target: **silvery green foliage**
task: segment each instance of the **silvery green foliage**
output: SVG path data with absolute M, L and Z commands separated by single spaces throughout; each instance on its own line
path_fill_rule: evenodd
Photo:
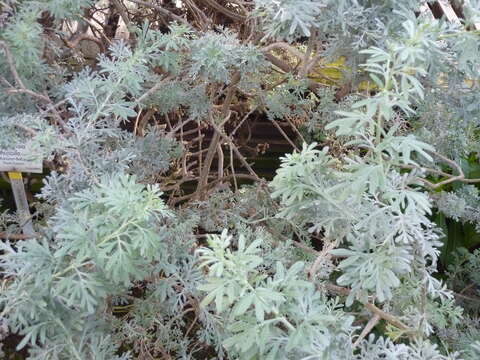
M 199 302 L 204 295 L 196 288 L 204 281 L 204 277 L 194 260 L 185 251 L 186 247 L 178 246 L 178 256 L 171 256 L 173 263 L 163 263 L 161 267 L 164 275 L 157 278 L 147 288 L 144 298 L 136 298 L 132 304 L 126 306 L 130 309 L 121 321 L 114 321 L 116 326 L 115 337 L 123 343 L 131 345 L 136 353 L 142 354 L 146 349 L 148 353 L 161 355 L 161 349 L 170 353 L 175 353 L 181 358 L 190 358 L 202 348 L 195 344 L 195 340 L 199 339 L 215 349 L 219 356 L 223 355 L 223 350 L 220 345 L 223 338 L 222 324 L 223 320 L 203 309 L 199 311 L 197 321 L 201 326 L 193 333 L 196 337 L 189 336 L 184 330 L 192 325 L 184 316 L 186 312 L 185 308 L 191 306 L 192 302 Z M 171 242 L 172 247 L 177 245 Z M 175 240 L 180 240 L 180 235 Z
M 426 0 L 412 0 L 399 2 L 393 1 L 372 1 L 368 2 L 355 0 L 304 0 L 300 1 L 288 0 L 275 1 L 271 0 L 255 0 L 256 12 L 263 23 L 266 37 L 291 41 L 303 36 L 313 36 L 324 39 L 330 43 L 325 52 L 328 55 L 343 53 L 351 55 L 358 55 L 358 50 L 375 44 L 384 46 L 386 40 L 391 33 L 398 31 L 401 26 L 400 16 L 391 17 L 392 10 L 397 12 L 416 11 L 421 4 L 425 4 Z M 349 63 L 358 64 L 358 60 L 350 58 Z
M 160 193 L 156 187 L 137 184 L 134 177 L 122 175 L 112 178 L 103 178 L 100 184 L 70 197 L 50 220 L 50 232 L 40 239 L 17 242 L 14 247 L 8 243 L 1 245 L 4 252 L 1 259 L 3 274 L 16 279 L 0 297 L 10 328 L 26 335 L 19 346 L 43 344 L 47 347 L 40 351 L 54 359 L 69 354 L 72 358 L 83 359 L 98 351 L 94 349 L 103 346 L 97 341 L 111 343 L 106 334 L 102 333 L 103 323 L 94 319 L 104 306 L 107 296 L 129 287 L 134 281 L 144 278 L 151 270 L 152 260 L 166 257 L 164 238 L 168 232 L 159 230 L 172 215 L 159 197 Z M 115 349 L 112 343 L 112 350 L 106 348 L 98 352 L 99 357 L 104 351 L 107 359 Z M 55 242 L 48 241 L 54 235 Z
M 396 344 L 388 339 L 381 338 L 375 339 L 375 337 L 372 333 L 369 337 L 369 339 L 362 342 L 360 354 L 356 355 L 354 359 L 359 360 L 378 360 L 382 359 L 401 360 L 451 360 L 460 359 L 459 354 L 457 353 L 446 356 L 439 351 L 438 346 L 427 341 L 414 343 L 411 347 L 404 344 Z
M 47 76 L 51 71 L 42 58 L 42 53 L 44 42 L 41 35 L 43 30 L 37 20 L 37 16 L 36 12 L 28 7 L 25 7 L 23 11 L 12 20 L 2 31 L 2 38 L 8 41 L 11 46 L 12 56 L 15 56 L 18 71 L 26 85 L 36 90 L 43 88 L 44 84 L 47 80 Z M 14 85 L 14 78 L 9 73 L 7 63 L 2 55 L 0 66 L 2 73 L 6 75 L 9 82 Z M 8 101 L 5 93 L 1 98 Z M 29 97 L 21 96 L 25 100 Z
M 208 274 L 206 283 L 198 287 L 206 293 L 201 305 L 206 306 L 213 302 L 215 311 L 226 319 L 226 338 L 223 343 L 229 354 L 244 359 L 260 358 L 265 359 L 318 359 L 349 358 L 352 350 L 346 345 L 351 332 L 353 318 L 343 313 L 339 304 L 334 300 L 328 300 L 324 295 L 317 291 L 312 283 L 307 281 L 303 273 L 304 263 L 298 262 L 287 268 L 279 260 L 270 268 L 262 268 L 263 260 L 260 254 L 264 239 L 258 238 L 248 244 L 242 234 L 239 238 L 236 252 L 229 250 L 233 238 L 225 231 L 219 236 L 211 236 L 208 242 L 210 247 L 198 249 L 201 267 L 208 267 Z
M 471 356 L 472 360 L 475 356 L 476 357 L 480 356 L 480 340 L 477 340 L 471 344 L 469 349 L 465 352 L 468 352 L 469 356 Z
M 71 136 L 58 134 L 54 137 L 58 155 L 65 159 L 69 159 L 65 173 L 55 174 L 48 178 L 40 196 L 47 200 L 60 199 L 97 182 L 100 176 L 118 173 L 129 173 L 138 171 L 137 175 L 143 179 L 168 169 L 170 161 L 179 154 L 179 149 L 174 140 L 167 139 L 158 129 L 150 129 L 144 138 L 137 138 L 130 132 L 122 130 L 119 124 L 137 113 L 133 110 L 136 102 L 123 100 L 127 94 L 138 95 L 142 92 L 144 83 L 147 77 L 152 78 L 152 74 L 146 65 L 153 56 L 153 45 L 149 44 L 138 48 L 134 53 L 123 41 L 112 44 L 110 59 L 104 56 L 99 59 L 99 71 L 84 70 L 60 90 L 70 103 L 74 114 L 64 126 Z M 147 164 L 143 158 L 147 155 L 163 154 Z
M 182 150 L 181 146 L 175 140 L 165 136 L 165 133 L 156 128 L 150 128 L 144 137 L 135 139 L 130 144 L 130 148 L 135 157 L 131 163 L 128 171 L 135 174 L 143 181 L 150 179 L 151 177 L 168 170 L 170 166 L 170 162 L 174 159 L 180 157 Z
M 82 14 L 83 9 L 88 8 L 92 4 L 92 0 L 79 1 L 71 0 L 35 0 L 30 2 L 33 4 L 31 5 L 40 7 L 42 10 L 46 10 L 54 16 L 56 20 L 60 20 L 66 18 L 73 18 Z
M 441 341 L 446 344 L 455 351 L 461 354 L 461 357 L 465 360 L 472 360 L 477 359 L 479 355 L 480 327 L 479 319 L 475 317 L 464 316 L 461 323 L 457 326 L 444 329 L 438 331 L 438 336 Z
M 345 217 L 345 206 L 349 205 L 348 199 L 344 199 L 344 203 L 340 204 L 331 198 L 329 190 L 338 183 L 339 173 L 335 172 L 333 165 L 335 161 L 328 154 L 328 149 L 315 150 L 316 143 L 312 143 L 308 146 L 304 145 L 300 153 L 289 154 L 284 157 L 275 177 L 271 184 L 274 190 L 272 194 L 273 198 L 280 198 L 283 206 L 278 216 L 284 218 L 306 224 L 311 222 L 311 216 L 318 217 L 310 231 L 315 231 L 315 227 L 324 229 L 327 237 L 332 236 L 338 229 L 346 228 L 349 219 Z
M 243 74 L 253 73 L 263 65 L 263 61 L 257 49 L 250 45 L 240 45 L 238 40 L 234 34 L 224 30 L 221 34 L 213 33 L 208 33 L 200 38 L 193 40 L 191 45 L 192 55 L 191 60 L 190 77 L 206 79 L 213 82 L 230 83 L 231 69 L 237 69 Z
M 99 66 L 101 70 L 97 72 L 90 72 L 88 69 L 79 73 L 74 80 L 65 86 L 65 96 L 75 108 L 76 112 L 87 114 L 89 121 L 93 122 L 98 121 L 100 117 L 105 117 L 104 121 L 111 119 L 117 121 L 125 120 L 130 116 L 135 116 L 137 112 L 133 111 L 134 102 L 124 100 L 127 93 L 138 96 L 143 89 L 142 85 L 146 78 L 151 75 L 147 66 L 146 49 L 140 47 L 134 51 L 123 42 L 119 41 L 112 44 L 110 49 L 111 57 L 101 55 L 99 59 Z
M 336 255 L 349 257 L 338 266 L 346 273 L 338 279 L 339 284 L 353 286 L 349 304 L 355 296 L 365 300 L 370 292 L 376 293 L 381 301 L 392 298 L 391 289 L 400 285 L 399 276 L 409 274 L 412 269 L 417 238 L 420 234 L 424 240 L 421 251 L 435 264 L 438 254 L 438 235 L 426 215 L 429 210 L 428 198 L 420 193 L 402 191 L 409 177 L 393 173 L 383 183 L 373 182 L 368 178 L 373 173 L 357 174 L 354 185 L 340 180 L 346 175 L 335 170 L 333 160 L 327 154 L 328 148 L 322 151 L 314 150 L 312 145 L 303 148 L 302 153 L 287 155 L 272 185 L 275 190 L 272 195 L 282 199 L 283 209 L 277 216 L 312 224 L 309 231 L 324 231 L 327 238 L 342 234 L 351 245 L 349 249 L 333 251 Z M 356 195 L 361 184 L 366 184 L 377 192 L 380 185 L 385 191 L 385 199 L 390 199 L 390 203 L 385 204 L 374 198 L 370 199 Z M 435 279 L 429 278 L 432 283 L 430 289 L 433 293 L 438 285 Z M 346 193 L 346 189 L 354 192 L 350 195 Z
M 316 21 L 322 10 L 326 5 L 327 1 L 309 0 L 282 0 L 278 1 L 266 0 L 256 0 L 255 3 L 257 9 L 266 21 L 266 35 L 274 37 L 286 37 L 292 39 L 301 36 L 310 36 Z
M 63 200 L 71 194 L 84 189 L 99 182 L 99 178 L 117 173 L 134 173 L 142 180 L 163 172 L 168 169 L 171 160 L 179 156 L 179 145 L 173 140 L 161 136 L 162 132 L 155 128 L 147 130 L 146 136 L 142 138 L 135 137 L 132 133 L 116 128 L 112 128 L 104 126 L 94 127 L 91 122 L 87 121 L 83 118 L 72 118 L 67 125 L 73 135 L 68 138 L 56 135 L 57 156 L 65 162 L 65 169 L 63 173 L 54 172 L 46 178 L 39 197 L 50 202 Z M 146 164 L 145 157 L 154 154 L 161 155 Z
M 442 192 L 437 195 L 436 203 L 439 210 L 443 212 L 446 216 L 458 221 L 467 222 L 471 223 L 480 231 L 480 195 L 478 189 L 472 185 L 465 185 L 454 191 L 450 192 Z
M 289 81 L 284 84 L 279 86 L 276 91 L 268 94 L 265 97 L 262 101 L 267 109 L 267 114 L 270 119 L 279 119 L 288 116 L 302 115 L 302 106 L 308 106 L 310 102 L 309 100 L 304 98 L 304 94 L 307 88 L 307 83 L 302 81 L 295 81 L 295 79 L 289 79 Z
M 38 154 L 45 158 L 51 154 L 55 148 L 54 141 L 52 140 L 56 139 L 56 133 L 55 128 L 48 124 L 46 120 L 36 114 L 30 114 L 24 113 L 13 116 L 5 116 L 0 118 L 0 126 L 2 127 L 3 135 L 0 139 L 0 149 L 5 149 L 16 145 L 19 146 L 25 146 L 25 148 L 31 155 Z M 26 144 L 24 139 L 28 139 Z
M 448 267 L 448 283 L 451 288 L 460 291 L 469 286 L 475 288 L 479 286 L 480 282 L 479 270 L 480 268 L 480 250 L 474 250 L 471 254 L 466 248 L 459 248 L 456 253 L 453 254 L 453 261 Z
M 48 174 L 41 192 L 40 221 L 34 221 L 39 238 L 3 244 L 0 259 L 3 279 L 0 305 L 8 329 L 24 336 L 18 347 L 29 346 L 31 359 L 127 359 L 143 356 L 187 359 L 213 357 L 220 359 L 457 359 L 456 350 L 467 360 L 478 358 L 478 324 L 464 320 L 451 291 L 435 276 L 442 234 L 430 218 L 435 206 L 454 219 L 477 223 L 478 193 L 472 185 L 430 197 L 424 187 L 425 174 L 415 169 L 418 165 L 437 168 L 434 150 L 459 160 L 478 149 L 479 96 L 464 79 L 478 79 L 478 33 L 413 13 L 426 1 L 288 0 L 255 0 L 256 18 L 264 28 L 264 40 L 302 41 L 309 37 L 321 40 L 326 61 L 346 54 L 352 73 L 344 75 L 355 84 L 367 73 L 376 87 L 374 96 L 354 95 L 338 104 L 333 102 L 333 90 L 318 90 L 316 96 L 306 96 L 309 84 L 295 74 L 288 74 L 284 83 L 267 92 L 270 71 L 259 47 L 230 30 L 217 28 L 201 34 L 184 25 L 172 24 L 164 34 L 146 22 L 134 31 L 135 42 L 112 42 L 106 53 L 99 56 L 94 69 L 62 70 L 66 54 L 55 54 L 48 64 L 43 59 L 44 46 L 56 44 L 45 36 L 38 20 L 45 10 L 54 15 L 56 27 L 62 19 L 77 20 L 91 2 L 67 0 L 14 2 L 17 10 L 1 29 L 0 39 L 8 43 L 24 86 L 57 101 L 65 100 L 66 123 L 58 125 L 48 111 L 39 112 L 31 96 L 0 91 L 1 126 L 0 143 L 3 147 L 28 136 L 34 149 L 62 164 L 64 170 Z M 143 138 L 121 128 L 148 108 L 163 116 L 181 110 L 186 119 L 201 122 L 218 104 L 211 97 L 211 87 L 226 88 L 239 74 L 238 93 L 251 98 L 245 103 L 264 108 L 271 121 L 290 116 L 308 117 L 337 147 L 318 149 L 317 143 L 304 144 L 300 152 L 286 155 L 269 191 L 243 187 L 234 195 L 224 188 L 205 200 L 177 209 L 168 209 L 157 186 L 151 185 L 183 151 L 165 130 L 147 127 Z M 371 316 L 360 304 L 372 302 L 410 327 L 411 335 L 383 322 L 377 327 L 380 337 L 371 336 L 352 349 L 360 330 L 353 322 Z M 477 252 L 450 268 L 448 283 L 461 289 L 477 281 L 478 256 Z M 319 236 L 336 246 L 311 278 L 306 275 L 316 257 L 292 244 L 310 246 L 310 235 Z M 346 300 L 324 291 L 321 283 L 334 281 L 349 290 Z M 2 90 L 17 86 L 6 61 L 1 56 Z M 467 23 L 478 22 L 478 1 L 464 1 Z M 0 219 L 2 230 L 10 230 L 15 218 L 5 212 Z M 204 243 L 203 231 L 222 235 L 210 235 Z M 445 346 L 433 345 L 439 338 Z
M 334 89 L 321 87 L 316 90 L 313 104 L 311 117 L 305 123 L 302 130 L 308 132 L 304 135 L 306 142 L 315 142 L 307 140 L 311 138 L 318 142 L 322 142 L 329 138 L 334 138 L 334 131 L 324 129 L 328 124 L 337 118 L 336 111 L 347 111 L 351 108 L 352 104 L 359 100 L 356 94 L 347 95 L 342 101 L 336 101 Z
M 154 230 L 165 219 L 172 216 L 160 198 L 161 193 L 157 187 L 148 185 L 146 189 L 140 184 L 136 182 L 134 176 L 121 175 L 114 178 L 101 179 L 100 184 L 81 192 L 74 194 L 52 219 L 52 229 L 56 234 L 56 238 L 60 243 L 64 242 L 57 256 L 70 256 L 76 259 L 76 263 L 69 266 L 80 267 L 85 267 L 93 261 L 94 267 L 98 269 L 115 285 L 127 285 L 146 276 L 148 266 L 154 258 L 161 257 L 162 252 L 162 237 Z M 89 250 L 85 249 L 85 243 L 90 243 Z M 86 296 L 84 304 L 89 305 L 89 300 Z M 68 301 L 78 301 L 83 302 L 74 298 Z
M 393 123 L 397 109 L 406 114 L 413 114 L 411 103 L 424 97 L 423 86 L 417 77 L 409 73 L 408 69 L 415 68 L 416 75 L 425 75 L 427 70 L 420 67 L 420 63 L 425 64 L 425 56 L 430 40 L 422 37 L 422 26 L 408 17 L 402 25 L 406 32 L 395 42 L 391 41 L 386 49 L 374 47 L 361 51 L 369 57 L 363 66 L 380 89 L 377 95 L 354 103 L 351 111 L 338 111 L 339 118 L 327 125 L 326 129 L 335 129 L 338 137 L 346 136 L 346 145 L 360 148 L 368 153 L 365 157 L 352 152 L 340 162 L 328 154 L 328 149 L 314 150 L 315 144 L 303 148 L 301 153 L 286 156 L 272 184 L 274 197 L 280 198 L 283 209 L 277 216 L 289 218 L 296 217 L 306 224 L 314 224 L 309 228 L 313 232 L 323 231 L 327 237 L 339 237 L 345 246 L 330 252 L 345 258 L 337 268 L 342 273 L 337 282 L 352 289 L 346 304 L 351 305 L 354 299 L 366 302 L 369 295 L 374 294 L 380 302 L 392 299 L 394 289 L 401 287 L 403 278 L 412 276 L 422 280 L 425 293 L 433 299 L 442 295 L 442 285 L 431 275 L 435 272 L 440 244 L 440 234 L 428 217 L 431 213 L 432 205 L 427 194 L 418 188 L 419 182 L 414 173 L 400 174 L 395 166 L 416 166 L 419 159 L 428 162 L 434 161 L 429 153 L 434 150 L 432 146 L 419 140 L 412 135 L 398 134 L 398 124 Z
M 11 233 L 15 233 L 13 232 L 19 231 L 20 227 L 18 224 L 19 224 L 19 218 L 13 213 L 8 210 L 3 210 L 5 211 L 0 212 L 0 229 L 8 234 Z M 3 205 L 1 201 L 0 200 L 0 205 Z
M 427 3 L 423 0 L 411 0 L 400 3 L 393 1 L 382 1 L 364 2 L 356 0 L 303 0 L 299 1 L 289 0 L 255 0 L 256 13 L 263 19 L 266 37 L 270 37 L 291 40 L 304 36 L 310 36 L 317 31 L 324 32 L 331 32 L 333 37 L 348 38 L 356 46 L 370 45 L 372 41 L 381 41 L 381 36 L 386 34 L 395 23 L 395 19 L 388 19 L 392 9 L 401 9 L 416 10 L 420 4 Z
M 413 324 L 418 329 L 429 336 L 450 328 L 454 328 L 463 322 L 463 309 L 456 303 L 455 299 L 450 290 L 447 290 L 446 286 L 441 287 L 438 293 L 438 297 L 424 297 L 425 289 L 422 283 L 422 279 L 414 276 L 407 276 L 403 281 L 401 286 L 394 290 L 393 298 L 389 305 L 390 311 L 397 314 L 406 322 Z
M 469 24 L 477 23 L 480 18 L 480 2 L 477 0 L 462 0 L 461 2 L 464 7 L 464 9 L 466 20 Z
M 448 71 L 437 84 L 426 84 L 425 101 L 419 103 L 416 116 L 412 120 L 412 124 L 417 128 L 415 132 L 418 136 L 434 146 L 440 152 L 455 159 L 467 157 L 472 152 L 478 152 L 479 147 L 478 136 L 478 129 L 480 125 L 480 111 L 477 105 L 479 98 L 479 92 L 474 90 L 465 80 L 465 74 L 460 73 L 455 69 L 448 67 Z M 472 78 L 478 76 L 478 67 L 474 67 L 477 75 L 472 74 Z

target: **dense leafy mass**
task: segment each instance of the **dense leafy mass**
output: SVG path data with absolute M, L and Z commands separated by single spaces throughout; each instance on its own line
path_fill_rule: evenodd
M 31 200 L 35 236 L 24 236 L 18 217 L 5 200 L 0 220 L 1 316 L 0 337 L 19 339 L 14 346 L 31 359 L 300 359 L 305 360 L 480 359 L 480 252 L 467 250 L 480 243 L 480 32 L 480 2 L 476 0 L 454 1 L 463 11 L 460 24 L 433 18 L 422 0 L 226 0 L 144 1 L 0 0 L 0 149 L 22 144 L 43 157 L 46 169 L 40 189 Z M 263 151 L 248 146 L 249 126 L 261 116 L 291 145 L 272 181 L 262 179 L 251 164 Z M 12 355 L 12 347 L 4 346 L 3 357 Z M 27 176 L 29 186 L 39 178 Z

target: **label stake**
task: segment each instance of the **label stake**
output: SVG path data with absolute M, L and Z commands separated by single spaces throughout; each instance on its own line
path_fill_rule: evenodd
M 10 180 L 18 215 L 20 219 L 20 223 L 22 226 L 24 234 L 30 236 L 34 236 L 35 234 L 32 221 L 28 203 L 26 195 L 25 189 L 21 172 L 7 172 Z

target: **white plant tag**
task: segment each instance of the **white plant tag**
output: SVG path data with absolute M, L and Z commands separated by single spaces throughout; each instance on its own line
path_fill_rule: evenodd
M 11 171 L 18 172 L 43 173 L 42 159 L 40 155 L 36 157 L 29 153 L 25 145 L 17 145 L 16 147 L 8 149 L 0 149 L 0 171 L 4 171 L 11 172 Z

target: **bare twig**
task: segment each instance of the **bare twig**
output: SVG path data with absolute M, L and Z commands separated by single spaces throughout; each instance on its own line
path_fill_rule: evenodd
M 151 108 L 147 110 L 147 111 L 140 119 L 141 109 L 139 112 L 139 117 L 138 115 L 137 120 L 135 123 L 134 130 L 134 134 L 137 134 L 141 136 L 144 136 L 144 131 L 145 127 L 148 123 L 155 113 L 154 109 Z
M 471 284 L 463 288 L 459 293 L 459 294 L 463 294 L 468 290 L 476 286 L 476 284 L 474 283 Z
M 105 51 L 105 46 L 103 42 L 95 37 L 90 35 L 85 32 L 86 33 L 80 33 L 76 34 L 70 39 L 63 39 L 63 40 L 67 47 L 71 48 L 72 49 L 76 48 L 81 41 L 91 41 L 97 44 L 101 53 Z M 89 19 L 84 19 L 87 20 Z
M 37 132 L 31 128 L 26 126 L 22 124 L 15 124 L 15 127 L 17 127 L 28 133 L 29 135 L 34 136 L 38 133 Z
M 116 9 L 118 11 L 124 22 L 127 27 L 127 29 L 130 25 L 130 19 L 126 10 L 123 4 L 118 0 L 112 0 L 112 2 Z
M 231 135 L 232 136 L 236 133 L 241 126 L 248 118 L 257 108 L 258 107 L 255 107 L 247 113 L 238 124 L 232 132 Z
M 312 35 L 309 39 L 307 49 L 304 55 L 299 73 L 300 76 L 305 76 L 308 72 L 307 73 L 310 63 L 310 58 L 313 51 L 314 47 L 316 47 L 317 32 L 315 29 Z
M 239 14 L 224 7 L 218 3 L 214 0 L 203 0 L 203 2 L 207 3 L 210 7 L 216 10 L 226 16 L 234 20 L 239 21 L 245 21 L 247 17 L 243 15 Z
M 367 303 L 363 305 L 373 313 L 377 315 L 382 319 L 401 330 L 411 334 L 412 330 L 410 328 L 394 316 L 380 309 L 372 303 Z M 344 296 L 348 296 L 351 291 L 350 289 L 331 284 L 327 283 L 328 284 L 322 284 L 328 291 Z
M 200 27 L 205 31 L 206 31 L 213 21 L 200 9 L 198 7 L 193 0 L 184 0 L 185 4 L 191 8 L 193 14 L 199 19 Z
M 404 169 L 415 169 L 426 172 L 447 177 L 451 177 L 452 175 L 439 170 L 418 166 L 413 165 L 401 164 L 400 167 Z
M 38 236 L 38 234 L 12 234 L 4 232 L 0 232 L 0 239 L 13 240 L 24 240 L 34 238 Z
M 480 178 L 473 179 L 469 179 L 465 178 L 464 172 L 459 164 L 443 155 L 436 152 L 429 152 L 433 155 L 440 159 L 444 163 L 448 165 L 454 170 L 458 173 L 458 175 L 454 175 L 435 169 L 424 167 L 412 165 L 400 165 L 400 167 L 408 169 L 416 169 L 438 175 L 448 178 L 437 183 L 433 183 L 423 178 L 418 178 L 418 180 L 422 182 L 426 185 L 432 189 L 436 189 L 442 186 L 453 182 L 458 181 L 466 183 L 480 183 Z
M 480 302 L 480 298 L 479 297 L 467 296 L 462 294 L 456 293 L 454 293 L 454 296 L 462 299 L 476 302 Z
M 224 156 L 222 148 L 220 143 L 218 143 L 217 146 L 218 164 L 217 168 L 218 174 L 218 178 L 221 179 L 224 177 L 224 169 L 223 171 L 224 163 Z
M 304 137 L 298 129 L 297 127 L 292 121 L 288 115 L 284 117 L 285 118 L 291 127 L 296 133 L 302 141 L 302 142 L 306 143 L 306 141 Z
M 194 198 L 196 198 L 197 192 L 196 190 L 195 192 L 182 196 L 174 198 L 169 199 L 169 205 L 174 205 L 180 202 Z M 201 188 L 200 191 L 204 191 L 210 187 L 214 187 L 215 186 L 219 183 L 224 182 L 231 180 L 233 180 L 233 175 L 227 175 L 220 179 L 217 178 L 217 179 L 211 182 L 206 184 L 205 188 Z M 251 180 L 256 181 L 258 181 L 258 177 L 253 176 L 248 174 L 236 174 L 235 177 L 238 178 L 242 178 Z
M 464 174 L 462 168 L 456 162 L 446 157 L 439 153 L 435 152 L 432 151 L 431 153 L 440 159 L 445 163 L 449 165 L 452 169 L 456 169 L 459 174 L 459 175 L 464 176 Z
M 164 8 L 159 5 L 154 4 L 143 1 L 137 0 L 126 0 L 146 7 L 153 9 L 166 16 L 172 19 L 180 22 L 187 26 L 188 28 L 193 29 L 188 21 L 181 17 Z
M 287 135 L 277 122 L 273 119 L 270 119 L 270 120 L 273 124 L 279 131 L 282 135 L 297 152 L 300 150 L 298 148 L 294 143 Z
M 255 179 L 257 181 L 261 181 L 261 180 L 248 163 L 230 138 L 224 134 L 223 133 L 216 125 L 212 123 L 211 125 L 212 125 L 216 132 L 221 137 L 232 147 L 232 149 L 235 153 L 243 165 Z
M 99 31 L 98 27 L 89 19 L 84 16 L 80 16 L 90 27 L 92 33 L 97 34 L 103 39 L 105 40 L 106 44 L 111 45 L 112 45 L 112 41 L 101 31 Z M 100 26 L 103 27 L 103 24 L 99 23 Z M 104 48 L 103 43 L 101 49 Z M 97 19 L 93 18 L 91 19 L 95 20 Z
M 151 88 L 138 98 L 136 102 L 139 103 L 140 103 L 158 90 L 159 90 L 161 86 L 165 84 L 167 82 L 173 79 L 173 76 L 167 76 L 159 81 Z
M 213 121 L 210 121 L 211 125 L 217 130 L 214 134 L 209 146 L 207 154 L 204 161 L 203 166 L 200 170 L 200 175 L 198 184 L 196 192 L 198 197 L 202 197 L 201 189 L 205 189 L 206 187 L 210 170 L 214 155 L 217 150 L 217 145 L 222 135 L 222 132 L 216 126 Z M 229 118 L 231 114 L 229 109 L 231 102 L 232 102 L 236 87 L 241 78 L 239 72 L 236 72 L 233 76 L 227 90 L 225 99 L 222 108 L 221 115 L 223 118 L 222 124 L 224 124 Z
M 69 132 L 64 121 L 56 109 L 56 107 L 53 102 L 48 95 L 41 94 L 31 90 L 26 87 L 19 75 L 16 68 L 14 60 L 9 47 L 6 42 L 0 40 L 0 47 L 4 49 L 6 59 L 17 86 L 21 89 L 8 89 L 6 93 L 23 93 L 27 94 L 44 102 L 48 104 L 55 118 L 55 119 L 66 132 Z
M 381 318 L 378 314 L 374 314 L 373 316 L 366 325 L 357 339 L 353 345 L 353 348 L 356 348 L 365 337 L 370 333 L 373 328 L 377 325 Z
M 51 104 L 46 107 L 46 109 L 40 111 L 40 115 L 42 115 L 46 113 L 47 112 L 55 110 L 55 109 L 64 104 L 68 102 L 68 99 L 65 99 L 60 101 L 55 104 Z
M 172 136 L 174 134 L 178 131 L 184 128 L 185 125 L 195 120 L 195 119 L 192 118 L 185 121 L 180 120 L 180 124 L 179 124 L 174 128 L 173 128 L 169 131 L 168 135 Z M 184 136 L 189 134 L 192 133 L 197 132 L 197 129 L 193 129 L 192 131 L 186 132 L 183 133 Z
M 300 249 L 310 253 L 318 257 L 321 253 L 301 242 L 297 241 L 292 241 L 291 244 L 296 247 Z M 291 240 L 289 239 L 275 230 L 269 227 L 264 223 L 265 227 L 265 229 L 269 232 L 274 236 L 279 238 L 283 241 L 287 241 Z M 278 245 L 278 242 L 274 241 L 275 245 L 279 246 Z
M 367 303 L 363 305 L 369 310 L 391 324 L 399 329 L 409 333 L 413 332 L 410 328 L 394 316 L 382 310 L 373 304 L 371 303 Z
M 337 246 L 337 241 L 331 242 L 327 240 L 324 240 L 324 245 L 322 250 L 318 255 L 316 259 L 310 268 L 308 272 L 308 274 L 310 279 L 314 279 L 319 266 L 321 265 L 322 261 L 330 259 L 332 256 L 328 253 L 332 250 Z
M 19 89 L 8 89 L 7 88 L 6 93 L 11 94 L 26 94 L 38 99 L 44 102 L 50 102 L 49 98 L 39 93 L 38 93 L 26 88 L 21 88 Z
M 211 185 L 213 186 L 221 182 L 224 182 L 229 181 L 234 179 L 234 175 L 237 178 L 250 180 L 255 181 L 258 179 L 253 176 L 248 174 L 237 173 L 239 174 L 233 175 L 234 174 L 227 175 L 219 179 L 212 181 Z
M 15 66 L 15 62 L 11 53 L 10 49 L 6 43 L 4 41 L 0 40 L 0 45 L 4 50 L 6 59 L 9 66 L 11 72 L 17 85 L 22 89 L 26 89 L 25 85 L 24 84 L 19 75 Z
M 230 144 L 229 148 L 230 166 L 233 177 L 235 192 L 239 191 L 238 190 L 238 186 L 235 174 L 235 171 L 233 157 L 233 150 L 231 145 Z
M 271 54 L 266 51 L 264 51 L 264 55 L 266 59 L 270 61 L 271 63 L 286 73 L 292 72 L 293 69 L 292 69 L 290 65 L 282 60 Z

